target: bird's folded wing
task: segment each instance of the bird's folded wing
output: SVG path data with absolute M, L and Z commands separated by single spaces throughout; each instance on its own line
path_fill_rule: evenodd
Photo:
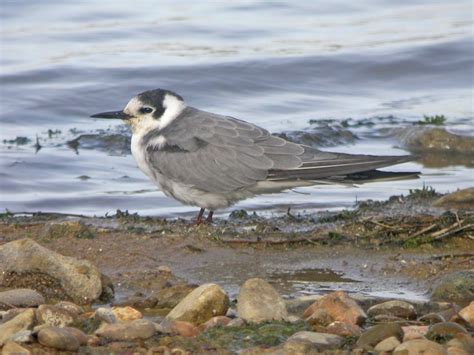
M 268 131 L 249 123 L 229 117 L 212 114 L 188 107 L 172 124 L 158 132 L 151 132 L 146 140 L 153 142 L 153 135 L 162 135 L 165 139 L 166 144 L 157 147 L 152 144 L 147 145 L 147 158 L 150 164 L 166 178 L 209 192 L 228 192 L 251 186 L 260 181 L 267 180 L 314 180 L 371 170 L 411 160 L 411 157 L 355 155 L 319 151 L 310 147 L 299 145 L 271 135 Z
M 295 168 L 301 165 L 302 161 L 298 156 L 305 152 L 301 146 L 270 135 L 268 131 L 246 122 L 232 118 L 204 112 L 188 107 L 184 113 L 163 130 L 154 134 L 162 135 L 167 143 L 158 148 L 150 144 L 147 149 L 147 158 L 149 163 L 164 176 L 175 181 L 192 186 L 208 192 L 227 192 L 250 186 L 267 178 L 269 170 Z M 151 134 L 145 141 L 154 142 Z

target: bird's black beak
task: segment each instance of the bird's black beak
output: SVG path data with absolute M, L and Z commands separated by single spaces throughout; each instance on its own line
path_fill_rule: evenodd
M 109 112 L 104 112 L 95 114 L 90 116 L 92 118 L 97 118 L 114 119 L 118 119 L 127 120 L 133 117 L 134 116 L 129 115 L 126 113 L 122 111 L 113 111 Z

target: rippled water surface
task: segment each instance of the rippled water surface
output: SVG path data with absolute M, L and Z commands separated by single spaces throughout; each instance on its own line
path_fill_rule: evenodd
M 42 1 L 2 0 L 1 8 L 0 208 L 12 211 L 52 211 L 101 215 L 119 209 L 153 215 L 174 215 L 192 213 L 195 209 L 166 198 L 136 167 L 127 147 L 127 130 L 121 123 L 90 119 L 89 114 L 122 108 L 135 93 L 158 87 L 171 89 L 181 94 L 189 105 L 247 120 L 277 132 L 310 129 L 310 120 L 324 120 L 361 122 L 374 121 L 374 125 L 355 125 L 349 129 L 359 138 L 351 142 L 334 140 L 333 146 L 320 149 L 373 154 L 405 154 L 393 137 L 382 135 L 383 129 L 410 125 L 426 115 L 442 114 L 447 117 L 447 127 L 451 132 L 472 135 L 472 88 L 473 84 L 472 5 L 470 1 L 304 1 L 294 2 L 242 1 L 238 2 L 192 1 Z M 240 208 L 272 208 L 291 204 L 296 208 L 339 208 L 351 206 L 356 199 L 382 199 L 427 184 L 442 192 L 472 185 L 472 165 L 453 162 L 434 168 L 415 162 L 395 167 L 401 171 L 422 170 L 422 179 L 392 183 L 376 183 L 355 189 L 336 186 L 304 188 L 277 195 L 266 195 L 239 203 Z M 375 117 L 395 117 L 390 124 Z M 114 134 L 105 141 L 98 138 Z

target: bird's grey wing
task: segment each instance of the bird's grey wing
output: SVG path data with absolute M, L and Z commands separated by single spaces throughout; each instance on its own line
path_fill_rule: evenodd
M 157 149 L 152 145 L 148 146 L 148 161 L 163 175 L 176 181 L 210 192 L 225 192 L 251 186 L 260 181 L 267 180 L 291 181 L 298 180 L 318 180 L 371 170 L 412 160 L 411 156 L 381 156 L 359 155 L 325 152 L 290 142 L 272 135 L 264 129 L 247 122 L 233 118 L 205 112 L 188 107 L 173 123 L 159 132 L 151 133 L 162 135 L 166 140 L 166 145 Z
M 187 107 L 184 113 L 163 130 L 153 134 L 165 136 L 166 144 L 158 148 L 149 143 L 147 150 L 147 158 L 150 164 L 163 175 L 176 181 L 210 192 L 227 192 L 253 185 L 257 182 L 266 179 L 271 169 L 282 169 L 295 168 L 301 165 L 303 161 L 297 156 L 302 154 L 304 150 L 301 146 L 273 136 L 264 129 L 249 123 L 234 118 L 217 115 Z M 145 138 L 148 142 L 153 142 L 153 136 Z

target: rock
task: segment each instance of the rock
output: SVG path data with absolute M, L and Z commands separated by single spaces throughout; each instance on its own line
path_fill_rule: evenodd
M 360 336 L 356 344 L 356 346 L 365 350 L 370 350 L 379 343 L 383 340 L 393 336 L 400 340 L 402 337 L 402 329 L 400 325 L 396 323 L 385 323 L 370 327 Z
M 325 309 L 319 308 L 314 311 L 306 320 L 310 325 L 318 327 L 325 327 L 334 322 L 334 319 L 329 315 Z
M 160 327 L 159 331 L 166 334 L 177 334 L 184 337 L 193 337 L 197 336 L 200 332 L 199 328 L 191 323 L 183 321 L 178 321 L 165 319 L 164 321 L 160 323 Z
M 301 331 L 292 335 L 289 339 L 289 341 L 296 340 L 302 340 L 311 342 L 312 344 L 316 346 L 318 350 L 322 351 L 330 349 L 339 347 L 343 342 L 343 338 L 339 336 L 332 334 L 324 333 L 320 333 L 305 331 Z
M 125 321 L 129 321 L 143 318 L 143 314 L 137 310 L 131 307 L 127 306 L 125 307 L 112 307 L 112 312 L 117 320 L 117 321 L 121 322 Z
M 229 317 L 225 316 L 216 316 L 207 321 L 199 326 L 199 330 L 204 331 L 205 331 L 211 328 L 219 326 L 224 326 L 228 325 L 231 320 Z
M 237 309 L 238 317 L 243 319 L 247 322 L 259 323 L 262 322 L 278 320 L 286 320 L 288 315 L 284 301 L 278 293 L 269 283 L 262 279 L 254 278 L 244 282 L 237 297 Z
M 453 347 L 448 347 L 447 350 L 447 355 L 470 355 L 473 353 L 470 353 L 461 348 Z
M 439 323 L 429 326 L 428 336 L 429 338 L 436 337 L 453 337 L 459 334 L 468 334 L 467 330 L 459 324 L 452 322 L 443 322 Z
M 287 300 L 285 300 L 286 308 L 289 314 L 293 314 L 298 316 L 303 318 L 303 314 L 306 309 L 317 300 L 322 298 L 324 296 L 316 295 L 305 295 L 307 296 L 302 296 L 295 299 Z
M 80 345 L 86 345 L 88 342 L 89 338 L 84 332 L 77 328 L 71 327 L 65 327 L 61 329 L 63 329 L 68 332 L 72 335 L 79 341 Z
M 468 188 L 464 189 L 445 195 L 435 201 L 431 204 L 436 207 L 441 207 L 459 209 L 474 209 L 474 188 Z
M 110 324 L 117 323 L 117 319 L 115 315 L 112 310 L 112 309 L 105 307 L 99 307 L 94 313 L 94 317 L 96 320 Z
M 76 317 L 81 314 L 84 313 L 84 308 L 71 302 L 66 301 L 62 301 L 55 304 L 56 308 L 57 307 L 65 310 Z
M 64 327 L 71 324 L 75 321 L 76 317 L 71 313 L 63 308 L 55 306 L 49 305 L 40 305 L 36 311 L 36 316 L 38 323 L 43 324 L 54 327 Z
M 1 311 L 1 319 L 0 324 L 4 323 L 12 319 L 25 310 L 25 308 L 14 308 L 7 311 Z
M 20 239 L 0 246 L 0 285 L 9 287 L 16 286 L 21 286 L 25 284 L 34 285 L 39 292 L 49 298 L 66 298 L 78 304 L 88 304 L 98 299 L 102 292 L 101 275 L 98 269 L 88 261 L 63 256 L 39 245 L 31 239 Z
M 403 340 L 404 342 L 415 339 L 424 338 L 427 333 L 428 333 L 429 327 L 427 326 L 402 326 L 403 336 Z
M 195 286 L 184 283 L 177 283 L 179 284 L 168 286 L 170 287 L 164 287 L 157 291 L 152 294 L 149 299 L 154 301 L 154 308 L 173 308 L 180 302 L 196 288 Z
M 161 273 L 171 273 L 171 268 L 168 266 L 164 265 L 160 265 L 157 270 Z
M 418 318 L 418 321 L 425 323 L 432 324 L 441 323 L 439 322 L 443 322 L 446 320 L 441 315 L 434 313 L 428 313 Z
M 374 349 L 376 353 L 383 352 L 392 352 L 399 344 L 400 346 L 400 342 L 396 337 L 392 336 L 383 340 L 376 345 Z
M 4 323 L 0 324 L 0 346 L 4 344 L 11 336 L 23 330 L 30 329 L 33 325 L 35 318 L 35 313 L 33 309 L 27 309 L 12 319 Z
M 402 130 L 398 133 L 398 137 L 407 149 L 413 152 L 429 153 L 440 152 L 466 154 L 474 154 L 474 137 L 464 136 L 451 133 L 442 128 L 428 128 L 426 127 L 414 129 L 411 126 L 410 129 Z
M 362 333 L 362 329 L 358 326 L 354 324 L 341 322 L 340 321 L 336 321 L 331 323 L 326 327 L 326 332 L 344 337 L 348 336 L 359 337 Z
M 323 309 L 327 314 L 331 316 L 334 321 L 340 321 L 346 323 L 356 324 L 359 325 L 363 323 L 367 317 L 365 313 L 359 305 L 343 291 L 337 291 L 326 295 L 320 299 L 315 301 L 312 305 L 307 308 L 304 313 L 304 317 L 308 318 L 318 309 Z
M 474 354 L 474 338 L 468 334 L 457 334 L 456 337 L 448 341 L 446 344 L 449 347 L 459 348 L 464 350 L 465 351 L 470 354 Z
M 113 305 L 114 306 L 120 307 L 124 307 L 128 306 L 141 310 L 149 308 L 155 308 L 157 301 L 153 296 L 148 297 L 142 296 L 133 296 L 118 302 L 114 302 Z
M 31 289 L 20 288 L 6 291 L 0 292 L 0 310 L 5 310 L 13 308 L 23 308 L 36 307 L 40 305 L 45 303 L 44 297 L 36 291 Z
M 408 302 L 396 300 L 392 300 L 379 304 L 373 306 L 368 309 L 367 315 L 372 318 L 379 315 L 386 315 L 393 316 L 406 319 L 415 319 L 417 315 L 414 306 L 408 303 Z
M 288 340 L 284 343 L 274 347 L 268 348 L 257 347 L 246 349 L 238 354 L 245 355 L 260 355 L 264 354 L 273 355 L 307 355 L 309 354 L 313 355 L 321 354 L 316 345 L 307 340 L 296 339 L 292 340 Z
M 42 345 L 56 349 L 60 350 L 69 351 L 76 351 L 80 348 L 80 343 L 73 334 L 63 328 L 51 327 L 45 327 L 39 331 L 38 336 L 38 342 Z
M 4 346 L 1 352 L 2 355 L 30 355 L 31 351 L 12 341 L 8 341 Z
M 151 322 L 147 320 L 142 319 L 138 319 L 130 322 L 126 322 L 111 324 L 105 324 L 98 329 L 95 333 L 98 337 L 103 337 L 118 341 L 127 341 L 139 339 L 147 339 L 152 337 L 155 332 L 155 325 Z
M 245 325 L 247 323 L 241 318 L 233 318 L 235 319 L 231 319 L 231 321 L 226 325 L 229 327 L 241 327 Z
M 225 315 L 229 306 L 229 299 L 225 291 L 219 286 L 215 284 L 204 284 L 191 292 L 174 308 L 169 312 L 166 318 L 173 320 L 186 321 L 196 325 L 202 324 L 203 323 L 215 316 Z
M 30 330 L 26 330 L 23 330 L 16 333 L 9 338 L 9 341 L 12 341 L 20 344 L 23 343 L 30 343 L 34 341 L 33 336 L 33 332 Z
M 421 355 L 425 354 L 434 355 L 446 355 L 446 351 L 443 346 L 439 344 L 429 340 L 425 339 L 415 339 L 403 343 L 396 347 L 393 353 L 395 355 Z
M 460 317 L 465 321 L 472 327 L 474 327 L 474 301 L 472 301 L 469 305 L 462 309 L 459 313 Z
M 457 271 L 444 276 L 440 279 L 438 281 L 435 285 L 431 295 L 432 300 L 450 302 L 458 304 L 462 306 L 468 305 L 474 298 L 474 269 L 470 269 L 472 270 Z

